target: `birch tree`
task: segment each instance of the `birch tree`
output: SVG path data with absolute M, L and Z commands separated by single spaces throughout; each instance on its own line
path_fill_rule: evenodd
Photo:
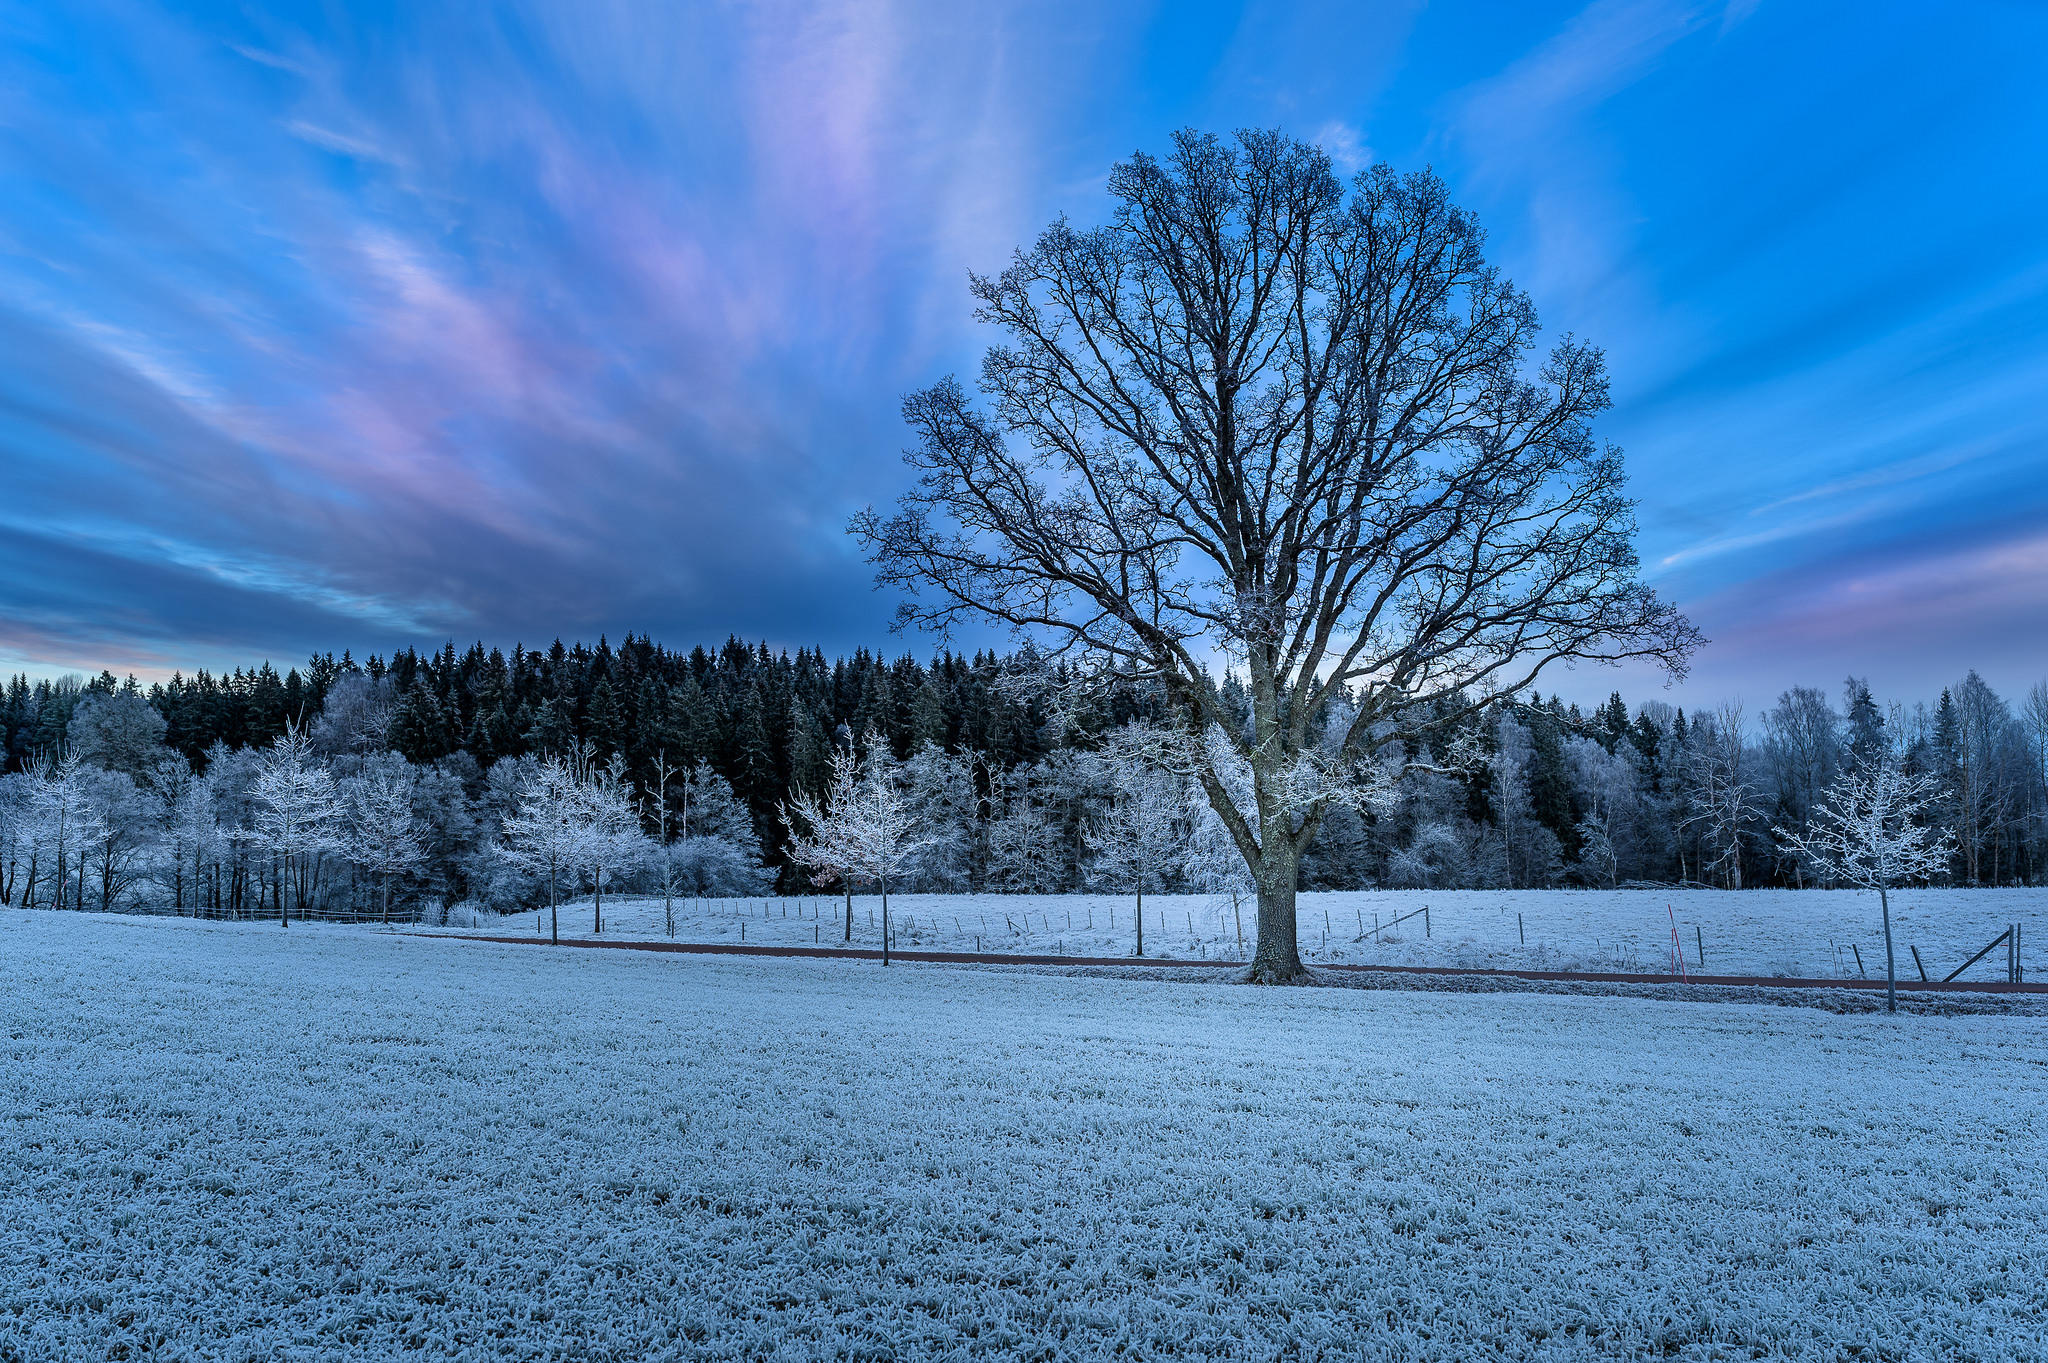
M 950 377 L 904 401 L 918 482 L 892 516 L 866 510 L 852 522 L 884 585 L 906 592 L 898 622 L 943 631 L 975 620 L 1006 625 L 1091 677 L 1141 679 L 1157 686 L 1187 732 L 1218 728 L 1253 775 L 1247 798 L 1234 799 L 1213 767 L 1198 779 L 1258 886 L 1258 946 L 1250 978 L 1275 983 L 1301 978 L 1295 911 L 1300 862 L 1352 767 L 1412 738 L 1402 715 L 1454 722 L 1561 661 L 1653 660 L 1680 672 L 1699 636 L 1640 580 L 1620 452 L 1595 441 L 1590 422 L 1609 402 L 1600 350 L 1567 335 L 1537 361 L 1535 308 L 1483 258 L 1484 235 L 1432 174 L 1401 176 L 1380 165 L 1343 185 L 1322 150 L 1274 132 L 1244 132 L 1229 140 L 1188 131 L 1160 159 L 1140 152 L 1110 172 L 1110 220 L 1091 230 L 1057 221 L 998 275 L 971 277 L 978 318 L 1007 335 L 984 356 L 980 406 Z M 1220 653 L 1244 682 L 1251 722 L 1228 724 L 1209 670 Z M 1358 705 L 1332 752 L 1317 742 L 1329 703 L 1347 693 Z

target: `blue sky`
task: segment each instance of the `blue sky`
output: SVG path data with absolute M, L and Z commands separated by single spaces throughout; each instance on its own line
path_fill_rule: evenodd
M 1109 164 L 1180 127 L 1280 126 L 1322 141 L 1343 164 L 1433 165 L 1489 227 L 1494 259 L 1533 295 L 1551 333 L 1573 330 L 1607 347 L 1617 402 L 1601 433 L 1628 450 L 1648 572 L 1713 637 L 1681 699 L 1737 694 L 1764 704 L 1786 685 L 1867 673 L 1886 693 L 1924 694 L 1973 665 L 2008 691 L 2048 673 L 2048 187 L 2043 5 L 1542 4 L 1315 5 L 849 3 L 141 6 L 0 2 L 0 669 L 142 671 L 479 638 L 499 645 L 639 630 L 676 644 L 741 636 L 890 650 L 889 609 L 842 530 L 848 512 L 901 486 L 899 396 L 978 357 L 965 283 L 1060 213 L 1098 218 Z M 1566 682 L 1572 694 L 1644 683 L 1603 673 Z

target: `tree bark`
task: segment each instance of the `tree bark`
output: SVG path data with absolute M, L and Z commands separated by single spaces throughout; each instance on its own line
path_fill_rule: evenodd
M 1896 975 L 1892 931 L 1886 887 L 1881 883 L 1879 887 L 1885 937 L 1887 973 L 1887 1011 L 1896 1013 Z
M 1287 984 L 1306 982 L 1310 977 L 1299 956 L 1297 934 L 1298 856 L 1289 849 L 1268 849 L 1257 871 L 1256 949 L 1249 976 L 1252 983 Z
M 849 878 L 845 883 L 845 931 L 844 938 L 845 942 L 850 943 L 853 930 L 853 909 L 850 882 Z
M 885 967 L 890 963 L 889 948 L 889 932 L 890 926 L 886 876 L 880 878 L 880 885 L 882 916 L 881 928 L 882 938 L 882 963 Z

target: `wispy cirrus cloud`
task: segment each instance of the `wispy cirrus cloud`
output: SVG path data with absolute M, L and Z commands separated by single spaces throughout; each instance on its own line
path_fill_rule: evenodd
M 1458 14 L 1426 6 L 943 4 L 928 0 L 656 6 L 535 0 L 484 9 L 304 10 L 85 2 L 22 12 L 0 57 L 0 645 L 0 667 L 160 658 L 198 664 L 483 634 L 497 642 L 644 628 L 686 642 L 734 631 L 833 646 L 878 643 L 888 612 L 841 532 L 847 512 L 900 486 L 900 394 L 979 358 L 964 282 L 1062 213 L 1098 217 L 1108 164 L 1183 124 L 1305 130 L 1347 171 L 1383 154 L 1405 169 L 1432 162 L 1490 226 L 1493 256 L 1534 293 L 1548 321 L 1609 345 L 1619 403 L 1602 433 L 1630 446 L 1651 568 L 1737 657 L 1782 602 L 1842 587 L 1876 559 L 1966 578 L 2032 560 L 1969 557 L 1970 535 L 2046 502 L 2037 325 L 2048 261 L 2033 233 L 2040 186 L 1995 171 L 2048 130 L 2020 53 L 2035 49 L 2023 14 L 1844 30 L 1772 7 L 1636 0 Z M 1843 612 L 1874 657 L 1888 648 L 1876 607 Z M 1929 589 L 1897 584 L 1871 594 L 1910 616 Z M 2028 607 L 1985 586 L 1970 618 Z

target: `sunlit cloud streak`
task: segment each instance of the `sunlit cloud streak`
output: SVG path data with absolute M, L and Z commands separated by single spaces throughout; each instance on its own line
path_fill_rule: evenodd
M 1096 219 L 1110 162 L 1181 127 L 1282 126 L 1320 138 L 1345 173 L 1376 157 L 1437 169 L 1489 226 L 1494 258 L 1531 291 L 1551 328 L 1608 346 L 1618 402 L 1601 433 L 1629 448 L 1648 570 L 1716 636 L 1700 684 L 1787 685 L 1852 653 L 1878 678 L 1921 685 L 1925 652 L 1901 641 L 1903 623 L 1965 618 L 1951 671 L 1997 649 L 2035 606 L 1995 577 L 2033 559 L 1970 553 L 1972 542 L 2027 543 L 2012 519 L 2048 507 L 2038 316 L 2048 292 L 2040 181 L 2004 173 L 2048 128 L 2027 61 L 2048 21 L 2022 12 L 1854 29 L 1767 6 L 1625 0 L 1452 15 L 1426 6 L 946 5 L 922 0 L 665 6 L 535 3 L 448 11 L 69 5 L 15 15 L 0 67 L 0 669 L 191 667 L 477 637 L 504 645 L 644 630 L 683 645 L 736 633 L 786 644 L 886 647 L 889 610 L 841 529 L 849 512 L 902 486 L 900 396 L 948 372 L 972 375 L 982 345 L 964 285 L 1060 214 Z M 1832 621 L 1826 658 L 1797 647 L 1793 601 Z M 1923 579 L 1872 578 L 1870 564 L 1925 565 Z

